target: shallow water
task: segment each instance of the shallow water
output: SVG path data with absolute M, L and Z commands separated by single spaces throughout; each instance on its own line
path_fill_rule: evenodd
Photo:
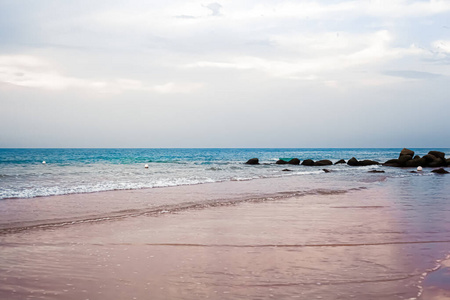
M 334 149 L 0 149 L 0 199 L 17 198 L 30 198 L 44 196 L 85 193 L 115 190 L 123 190 L 188 185 L 205 183 L 305 175 L 315 175 L 323 173 L 321 167 L 290 166 L 273 164 L 280 158 L 319 159 L 329 159 L 334 162 L 340 159 L 349 160 L 352 156 L 361 159 L 372 159 L 381 162 L 398 157 L 399 149 L 353 149 L 338 148 Z M 336 165 L 332 169 L 344 172 L 349 176 L 359 176 L 369 168 L 353 168 L 346 165 Z M 255 166 L 244 165 L 244 161 L 257 156 L 263 165 Z M 420 156 L 433 149 L 414 149 Z M 404 173 L 394 169 L 388 169 L 391 175 Z M 284 168 L 289 168 L 292 172 L 282 172 Z M 439 149 L 449 154 L 450 149 Z M 143 168 L 146 163 L 150 168 Z
M 450 176 L 430 174 L 428 170 L 422 175 L 399 169 L 395 174 L 371 174 L 361 171 L 358 176 L 348 175 L 345 171 L 244 181 L 232 181 L 198 185 L 128 191 L 119 191 L 26 199 L 4 200 L 1 212 L 0 299 L 271 299 L 435 299 L 426 287 L 438 281 L 432 276 L 443 278 L 435 270 L 441 260 L 450 255 L 450 230 L 448 220 L 450 216 Z M 445 295 L 445 282 L 433 290 Z

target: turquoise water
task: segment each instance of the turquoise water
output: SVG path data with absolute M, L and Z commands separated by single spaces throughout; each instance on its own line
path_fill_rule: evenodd
M 359 159 L 371 159 L 381 162 L 397 157 L 401 149 L 397 148 L 373 149 L 368 148 L 358 149 L 335 148 L 329 149 L 311 149 L 306 149 L 0 149 L 0 199 L 17 198 L 30 198 L 44 196 L 96 192 L 101 191 L 148 188 L 198 184 L 215 182 L 301 175 L 314 175 L 322 173 L 321 167 L 288 166 L 293 172 L 281 172 L 285 167 L 273 164 L 280 158 L 319 159 L 328 159 L 334 162 L 340 159 L 348 160 L 352 157 Z M 340 176 L 348 176 L 349 180 L 370 169 L 383 167 L 352 168 L 345 165 L 331 167 L 336 171 L 340 171 Z M 263 165 L 257 166 L 244 165 L 245 161 L 256 156 Z M 450 154 L 450 149 L 413 149 L 420 156 L 431 150 L 439 150 Z M 390 175 L 398 175 L 394 169 L 389 168 Z M 144 164 L 148 164 L 149 168 L 145 169 Z

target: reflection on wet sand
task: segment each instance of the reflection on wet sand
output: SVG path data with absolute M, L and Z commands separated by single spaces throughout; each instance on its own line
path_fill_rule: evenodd
M 434 265 L 433 257 L 428 255 L 430 247 L 449 246 L 449 242 L 432 235 L 417 240 L 414 232 L 408 232 L 396 218 L 397 208 L 390 202 L 382 187 L 328 195 L 308 195 L 261 202 L 241 202 L 236 205 L 191 209 L 177 212 L 94 223 L 84 223 L 71 226 L 1 235 L 0 280 L 0 299 L 284 299 L 413 299 L 420 291 L 419 284 L 422 273 Z
M 422 297 L 423 299 L 432 300 L 446 300 L 450 299 L 450 256 L 447 259 L 439 263 L 438 267 L 433 271 L 428 273 L 424 279 L 423 283 L 424 289 L 423 287 Z

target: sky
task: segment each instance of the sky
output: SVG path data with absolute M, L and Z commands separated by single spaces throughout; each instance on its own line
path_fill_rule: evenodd
M 0 0 L 0 147 L 275 147 L 450 147 L 450 0 L 400 0 L 246 1 L 224 0 L 210 1 L 147 0 L 109 1 Z

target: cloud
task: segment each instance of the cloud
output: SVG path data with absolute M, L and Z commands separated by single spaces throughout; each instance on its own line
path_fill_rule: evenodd
M 0 56 L 0 82 L 2 82 L 14 85 L 27 87 L 40 88 L 53 90 L 64 89 L 73 86 L 83 85 L 84 80 L 62 76 L 48 63 L 41 59 L 32 56 L 20 55 L 11 55 L 9 56 Z
M 367 2 L 365 1 L 360 1 L 365 8 L 363 9 L 367 14 L 382 17 L 400 18 L 405 17 L 424 17 L 444 13 L 450 11 L 450 2 L 446 0 L 415 1 L 401 0 L 379 0 Z
M 194 92 L 200 89 L 204 86 L 202 83 L 192 83 L 178 84 L 171 82 L 165 84 L 153 86 L 148 88 L 149 91 L 152 91 L 163 94 L 176 93 L 189 93 Z
M 405 48 L 392 46 L 393 36 L 387 31 L 383 30 L 369 34 L 344 34 L 338 36 L 334 33 L 325 33 L 318 35 L 299 35 L 289 36 L 283 35 L 271 37 L 274 42 L 278 47 L 281 53 L 286 53 L 284 59 L 274 59 L 252 56 L 235 56 L 223 58 L 219 61 L 200 61 L 185 65 L 190 68 L 216 68 L 246 70 L 255 70 L 263 72 L 270 76 L 294 79 L 322 80 L 327 73 L 339 71 L 351 72 L 355 68 L 369 70 L 371 66 L 384 64 L 394 59 L 398 59 L 408 56 L 419 56 L 427 51 L 418 48 L 413 45 Z
M 195 19 L 198 17 L 186 15 L 177 15 L 179 16 L 175 16 L 175 18 L 182 19 Z
M 45 60 L 33 56 L 23 55 L 4 55 L 0 57 L 0 82 L 23 87 L 36 88 L 50 90 L 62 90 L 72 88 L 81 88 L 106 93 L 119 93 L 127 91 L 143 91 L 163 94 L 174 93 L 192 93 L 204 86 L 200 83 L 175 83 L 171 82 L 159 85 L 149 85 L 139 80 L 127 79 L 122 78 L 105 80 L 91 80 L 84 78 L 79 78 L 62 75 L 54 66 Z
M 222 7 L 223 6 L 216 2 L 212 3 L 211 3 L 205 6 L 207 8 L 211 10 L 212 11 L 212 15 L 215 16 L 219 16 L 220 14 L 220 10 Z
M 263 16 L 266 18 L 285 18 L 308 19 L 327 19 L 358 18 L 364 16 L 373 16 L 383 18 L 424 17 L 444 13 L 450 11 L 450 2 L 445 0 L 416 1 L 400 0 L 375 0 L 371 1 L 336 1 L 332 4 L 324 4 L 317 1 L 281 1 L 274 5 L 273 3 L 263 4 L 259 4 L 248 10 L 238 10 L 233 13 L 233 17 L 238 19 L 257 18 Z
M 438 40 L 434 42 L 433 42 L 432 46 L 436 52 L 446 54 L 450 54 L 450 40 Z
M 406 70 L 398 70 L 396 71 L 386 71 L 382 73 L 386 75 L 398 77 L 409 79 L 431 79 L 436 78 L 441 76 L 443 75 L 433 73 L 416 71 Z

